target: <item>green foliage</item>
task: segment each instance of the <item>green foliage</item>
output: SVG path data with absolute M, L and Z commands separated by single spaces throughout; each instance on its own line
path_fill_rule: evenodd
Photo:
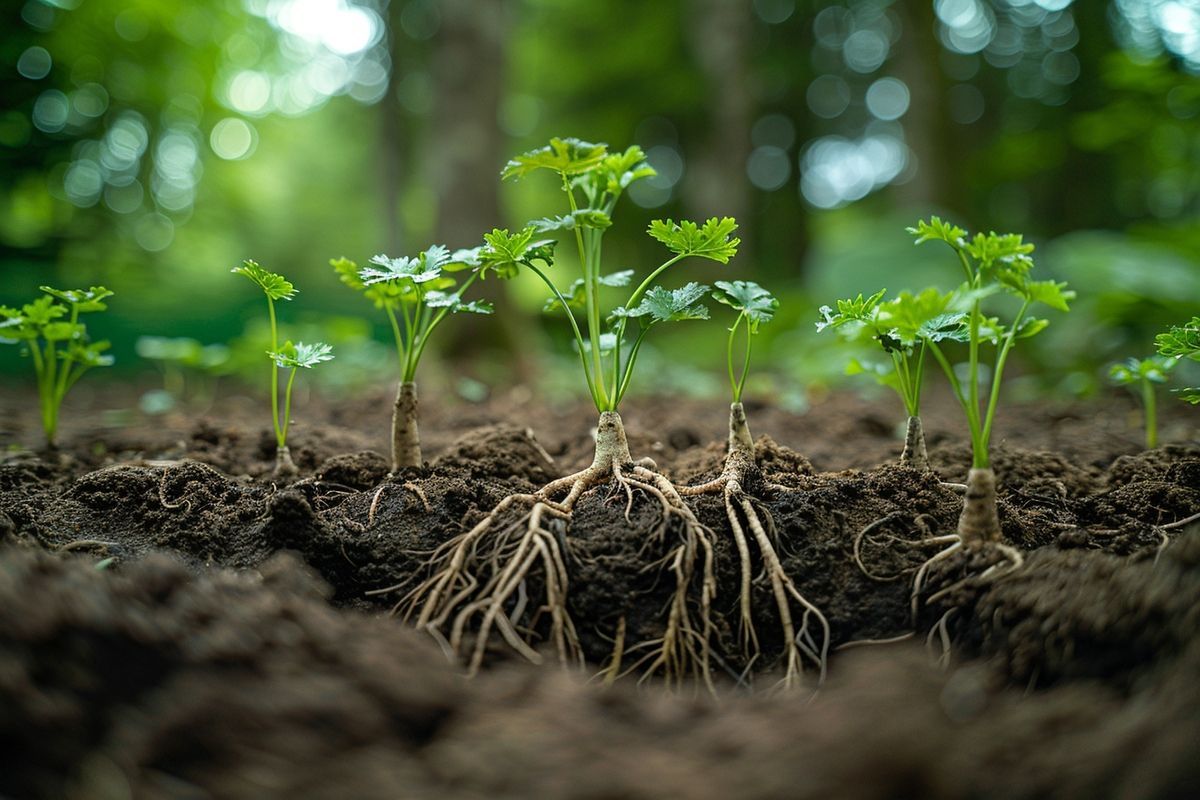
M 663 243 L 667 248 L 681 257 L 694 256 L 706 258 L 725 264 L 736 254 L 741 239 L 731 236 L 738 226 L 735 220 L 729 217 L 708 219 L 702 226 L 690 221 L 677 223 L 670 219 L 652 221 L 647 232 L 651 237 Z
M 1200 361 L 1200 317 L 1192 317 L 1187 324 L 1171 326 L 1169 330 L 1156 336 L 1156 345 L 1158 353 L 1162 357 Z M 1185 387 L 1177 391 L 1182 400 L 1194 404 L 1200 404 L 1200 387 Z
M 748 374 L 753 338 L 762 324 L 770 321 L 779 307 L 779 301 L 766 289 L 752 281 L 717 281 L 711 298 L 739 313 L 730 327 L 727 342 L 727 367 L 733 402 L 740 402 Z M 740 377 L 735 376 L 734 347 L 737 332 L 744 320 L 746 331 L 746 344 Z
M 759 324 L 770 321 L 779 307 L 779 301 L 767 290 L 755 282 L 747 281 L 715 281 L 712 296 L 714 300 L 731 307 L 745 316 L 751 333 L 756 333 Z
M 361 267 L 345 257 L 331 260 L 330 264 L 344 284 L 357 291 L 386 313 L 392 329 L 403 383 L 413 381 L 422 355 L 432 333 L 448 315 L 460 313 L 491 314 L 494 310 L 488 302 L 463 300 L 463 293 L 489 269 L 503 278 L 514 276 L 520 261 L 535 256 L 541 243 L 532 242 L 532 230 L 527 228 L 514 236 L 501 229 L 485 235 L 485 245 L 451 252 L 443 245 L 434 245 L 415 256 L 394 258 L 379 254 L 371 259 L 372 266 Z M 460 286 L 451 272 L 469 270 L 469 274 Z
M 603 164 L 608 154 L 606 145 L 591 143 L 568 137 L 569 138 L 551 138 L 549 145 L 518 155 L 507 163 L 502 172 L 502 180 L 519 179 L 539 169 L 546 169 L 554 171 L 564 176 L 572 176 L 591 171 Z
M 96 367 L 111 366 L 113 357 L 107 354 L 110 344 L 106 341 L 90 341 L 85 324 L 79 321 L 80 314 L 104 311 L 108 308 L 103 301 L 114 293 L 100 285 L 86 289 L 60 290 L 49 286 L 41 286 L 44 295 L 19 308 L 0 306 L 0 343 L 21 345 L 33 362 L 37 383 L 42 424 L 47 444 L 53 446 L 56 439 L 61 405 L 66 395 L 85 372 Z
M 933 216 L 928 222 L 922 221 L 908 230 L 919 244 L 929 241 L 940 241 L 951 246 L 967 279 L 951 300 L 952 310 L 931 319 L 917 329 L 917 337 L 934 355 L 947 377 L 966 415 L 972 439 L 974 468 L 988 468 L 990 435 L 998 402 L 1004 368 L 1010 351 L 1018 339 L 1027 339 L 1043 331 L 1049 325 L 1048 320 L 1026 316 L 1032 305 L 1039 303 L 1061 311 L 1069 310 L 1069 302 L 1075 295 L 1063 282 L 1031 280 L 1030 276 L 1034 263 L 1031 255 L 1034 249 L 1020 234 L 977 233 L 968 243 L 967 232 Z M 982 302 L 998 294 L 1007 294 L 1020 300 L 1019 311 L 1007 325 L 997 317 L 983 315 Z M 979 378 L 980 349 L 983 344 L 995 345 L 996 355 L 991 374 L 991 387 L 985 407 L 981 407 Z M 947 341 L 964 342 L 968 347 L 968 374 L 965 388 L 941 347 Z
M 1124 362 L 1111 365 L 1109 372 L 1109 379 L 1113 384 L 1127 387 L 1140 394 L 1143 404 L 1145 416 L 1146 444 L 1147 449 L 1153 449 L 1157 444 L 1156 384 L 1166 382 L 1177 363 L 1178 358 L 1156 355 L 1144 359 L 1130 358 Z
M 268 352 L 268 356 L 281 368 L 297 369 L 302 368 L 311 368 L 316 365 L 333 359 L 332 348 L 329 344 L 319 342 L 309 344 L 301 342 L 294 343 L 289 340 L 284 343 L 278 352 Z
M 256 261 L 246 260 L 240 265 L 231 269 L 232 273 L 242 275 L 256 284 L 270 300 L 291 300 L 297 292 L 293 284 L 279 274 L 273 273 L 261 267 Z
M 542 168 L 558 174 L 568 206 L 566 215 L 539 218 L 515 234 L 499 229 L 485 236 L 482 271 L 492 270 L 502 277 L 510 277 L 524 268 L 536 274 L 553 295 L 544 304 L 545 310 L 561 309 L 569 321 L 592 400 L 599 411 L 615 410 L 628 388 L 639 350 L 648 330 L 661 323 L 708 318 L 708 309 L 699 302 L 709 288 L 693 282 L 671 290 L 654 283 L 668 268 L 687 257 L 703 257 L 726 264 L 736 253 L 739 240 L 732 236 L 737 226 L 733 218 L 711 219 L 703 224 L 657 220 L 651 223 L 649 233 L 675 254 L 639 283 L 626 301 L 605 315 L 600 306 L 601 288 L 630 285 L 634 274 L 632 270 L 602 274 L 600 260 L 602 236 L 612 227 L 613 211 L 623 191 L 636 181 L 655 175 L 642 150 L 634 145 L 619 154 L 609 154 L 606 146 L 572 139 L 552 139 L 549 145 L 510 160 L 501 177 L 517 179 Z M 568 285 L 565 292 L 547 273 L 554 260 L 553 244 L 533 241 L 534 233 L 552 233 L 573 237 L 583 274 Z M 638 335 L 627 348 L 625 338 L 631 320 L 639 326 Z M 584 314 L 583 326 L 575 316 L 576 310 Z

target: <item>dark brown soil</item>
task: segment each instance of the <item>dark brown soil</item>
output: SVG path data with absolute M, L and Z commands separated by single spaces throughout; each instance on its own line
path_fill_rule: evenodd
M 290 483 L 271 481 L 272 439 L 235 409 L 209 419 L 72 434 L 61 453 L 10 452 L 0 467 L 0 796 L 511 797 L 1185 797 L 1200 789 L 1200 524 L 1171 526 L 1200 512 L 1200 446 L 1186 411 L 1167 410 L 1164 429 L 1176 442 L 1143 454 L 1125 405 L 1045 411 L 1015 408 L 999 422 L 995 452 L 1004 538 L 1025 555 L 1021 568 L 983 577 L 995 554 L 956 554 L 931 569 L 925 597 L 946 590 L 911 614 L 913 575 L 939 548 L 921 540 L 953 531 L 962 501 L 950 483 L 963 480 L 971 456 L 936 399 L 925 421 L 935 475 L 891 465 L 901 446 L 890 406 L 834 397 L 802 416 L 748 403 L 761 473 L 747 487 L 773 528 L 790 579 L 828 617 L 834 651 L 826 684 L 770 696 L 740 696 L 739 682 L 770 688 L 781 648 L 769 584 L 760 576 L 752 593 L 765 657 L 748 664 L 736 644 L 738 567 L 721 497 L 699 496 L 693 506 L 716 540 L 715 636 L 724 701 L 661 696 L 659 689 L 589 686 L 554 669 L 520 664 L 497 645 L 490 671 L 467 683 L 430 643 L 385 614 L 403 593 L 367 593 L 423 577 L 428 552 L 480 519 L 506 495 L 531 490 L 590 461 L 587 411 L 541 409 L 517 394 L 486 406 L 430 407 L 423 432 L 429 465 L 389 479 L 385 458 L 387 397 L 330 408 L 330 426 L 297 426 L 292 450 L 302 475 Z M 618 621 L 624 617 L 630 646 L 661 635 L 671 581 L 651 565 L 672 541 L 646 546 L 660 519 L 657 503 L 639 496 L 626 520 L 626 495 L 613 486 L 587 492 L 561 536 L 571 554 L 569 608 L 593 671 L 609 657 Z M 678 484 L 696 484 L 721 473 L 725 419 L 720 405 L 674 400 L 633 404 L 624 414 L 634 456 L 648 455 Z M 27 413 L 10 411 L 5 419 L 20 441 L 33 442 Z M 855 537 L 879 519 L 860 542 L 865 573 L 853 560 Z

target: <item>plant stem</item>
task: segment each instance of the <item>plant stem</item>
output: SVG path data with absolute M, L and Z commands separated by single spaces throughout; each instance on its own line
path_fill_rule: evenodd
M 271 357 L 271 393 L 273 424 L 278 447 L 284 447 L 286 443 L 286 436 L 281 428 L 278 403 L 278 365 L 274 357 Z M 267 298 L 271 331 L 271 353 L 278 352 L 277 322 L 273 298 L 269 296 Z
M 608 395 L 605 386 L 604 374 L 600 351 L 600 318 L 598 302 L 598 294 L 597 265 L 590 263 L 585 245 L 581 228 L 575 224 L 574 231 L 583 273 L 588 334 L 591 345 L 592 366 L 593 374 L 592 383 L 594 388 L 599 390 L 600 406 L 609 404 Z M 578 209 L 569 179 L 565 173 L 562 176 L 564 190 L 568 197 L 570 209 L 574 217 Z M 611 408 L 601 408 L 603 412 Z
M 1026 300 L 1022 306 L 1001 346 L 993 372 L 992 383 L 981 440 L 982 447 L 985 453 L 985 457 L 990 444 L 990 436 L 995 413 L 997 408 L 1003 373 L 1008 355 L 1012 348 L 1021 323 L 1031 302 Z
M 1142 382 L 1142 396 L 1144 408 L 1144 417 L 1146 444 L 1146 449 L 1154 449 L 1157 445 L 1158 438 L 1156 404 L 1156 394 L 1153 382 L 1143 377 Z
M 727 341 L 727 369 L 734 403 L 740 402 L 740 398 L 738 389 L 738 385 L 735 377 L 733 361 L 733 348 L 736 331 L 742 320 L 744 313 L 741 313 L 737 318 L 729 330 L 729 335 Z
M 586 351 L 587 347 L 580 329 L 569 305 L 564 297 L 552 281 L 538 268 L 529 263 L 525 265 L 543 281 L 559 301 L 571 325 L 577 343 L 580 358 L 591 397 L 599 412 L 604 412 L 604 396 L 597 394 L 596 386 L 589 368 Z
M 421 467 L 422 461 L 418 423 L 418 404 L 416 384 L 412 382 L 401 382 L 398 386 L 394 409 L 392 425 L 392 474 L 396 474 L 406 467 Z
M 628 389 L 637 355 L 641 345 L 646 335 L 650 329 L 656 323 L 652 322 L 641 329 L 639 335 L 630 351 L 622 378 L 620 382 L 620 386 L 613 403 L 614 411 Z

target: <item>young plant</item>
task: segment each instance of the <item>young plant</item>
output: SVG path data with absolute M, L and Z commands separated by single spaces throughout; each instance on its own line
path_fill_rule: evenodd
M 509 277 L 525 269 L 546 285 L 556 306 L 564 313 L 579 357 L 585 385 L 599 415 L 593 461 L 586 469 L 552 482 L 533 493 L 508 497 L 475 527 L 448 543 L 436 558 L 432 577 L 409 598 L 408 607 L 418 615 L 418 626 L 435 632 L 449 630 L 449 645 L 458 652 L 475 617 L 480 624 L 468 662 L 472 672 L 479 667 L 492 631 L 498 629 L 508 643 L 533 660 L 539 658 L 512 627 L 529 624 L 506 618 L 508 605 L 538 561 L 544 566 L 545 604 L 550 624 L 549 634 L 563 662 L 582 658 L 565 603 L 567 576 L 563 548 L 548 521 L 568 519 L 581 495 L 590 488 L 614 480 L 633 500 L 635 488 L 658 500 L 667 515 L 683 520 L 688 531 L 683 550 L 666 561 L 680 565 L 676 577 L 680 589 L 661 646 L 650 659 L 650 671 L 661 669 L 676 678 L 691 668 L 707 677 L 710 587 L 707 582 L 701 603 L 701 621 L 694 620 L 685 596 L 698 550 L 707 554 L 706 571 L 711 569 L 711 541 L 673 485 L 645 460 L 637 462 L 631 457 L 618 407 L 631 384 L 637 357 L 649 331 L 665 323 L 708 318 L 707 309 L 699 303 L 708 289 L 693 282 L 672 290 L 657 284 L 669 268 L 691 257 L 727 263 L 738 251 L 733 218 L 714 218 L 702 223 L 655 220 L 647 233 L 665 246 L 670 255 L 637 283 L 631 272 L 605 273 L 601 257 L 603 240 L 618 202 L 630 184 L 655 174 L 638 146 L 610 154 L 606 146 L 573 139 L 552 139 L 549 145 L 513 158 L 503 169 L 502 180 L 520 179 L 536 173 L 550 173 L 563 191 L 564 214 L 535 220 L 520 231 L 494 230 L 480 252 L 481 270 Z M 548 242 L 534 240 L 538 234 L 557 234 L 575 246 L 580 272 L 578 279 L 566 285 L 550 278 L 554 255 Z M 524 533 L 514 546 L 511 526 L 497 524 L 513 504 L 529 508 L 515 529 Z M 624 303 L 608 311 L 603 300 L 607 287 L 635 286 Z
M 294 286 L 281 275 L 270 272 L 251 259 L 230 271 L 249 279 L 262 290 L 267 300 L 271 333 L 271 349 L 266 353 L 271 363 L 271 397 L 273 424 L 276 440 L 276 475 L 294 475 L 298 471 L 291 457 L 287 442 L 287 434 L 289 426 L 292 390 L 297 370 L 302 367 L 309 368 L 319 363 L 332 359 L 331 348 L 323 343 L 306 344 L 286 342 L 281 346 L 279 342 L 275 302 L 283 300 L 291 300 L 297 292 Z M 281 368 L 290 370 L 286 386 L 285 404 L 282 410 L 279 403 L 279 372 Z
M 1200 317 L 1193 317 L 1186 325 L 1172 326 L 1168 331 L 1157 335 L 1156 344 L 1159 356 L 1179 360 L 1183 359 L 1200 362 Z M 1200 387 L 1188 387 L 1175 391 L 1187 402 L 1200 405 Z
M 687 497 L 720 492 L 724 496 L 726 514 L 739 558 L 740 572 L 739 612 L 743 655 L 750 664 L 760 655 L 752 605 L 753 564 L 746 529 L 750 530 L 770 583 L 783 639 L 786 644 L 784 683 L 789 686 L 798 678 L 806 655 L 824 673 L 830 636 L 829 624 L 821 611 L 803 596 L 785 571 L 769 531 L 773 526 L 764 522 L 747 487 L 763 483 L 742 400 L 742 396 L 748 374 L 753 341 L 761 325 L 772 320 L 779 304 L 769 291 L 751 281 L 717 281 L 711 298 L 737 312 L 727 340 L 726 357 L 731 396 L 727 453 L 721 474 L 713 480 L 696 486 L 679 488 L 680 493 Z M 801 609 L 798 628 L 793 609 L 793 602 Z M 816 638 L 810 629 L 812 622 L 820 627 L 821 633 Z M 740 334 L 745 340 L 744 349 L 736 346 Z
M 114 362 L 112 356 L 105 354 L 110 345 L 107 341 L 92 342 L 80 318 L 82 314 L 104 311 L 107 307 L 103 301 L 114 293 L 105 288 L 96 286 L 85 289 L 61 290 L 42 285 L 41 291 L 47 294 L 18 309 L 0 306 L 0 343 L 21 344 L 33 362 L 37 383 L 41 419 L 47 447 L 55 448 L 61 405 L 66 395 L 84 373 L 94 367 L 109 366 Z
M 943 294 L 933 287 L 916 294 L 902 292 L 892 300 L 884 301 L 885 289 L 865 298 L 860 293 L 856 298 L 837 301 L 837 311 L 826 305 L 818 309 L 823 319 L 817 323 L 817 331 L 835 329 L 847 340 L 872 345 L 881 349 L 889 361 L 850 359 L 847 374 L 870 374 L 879 383 L 893 389 L 900 397 L 907 412 L 905 444 L 899 461 L 925 471 L 930 469 L 920 412 L 925 360 L 929 342 L 948 338 L 957 327 L 954 317 L 947 313 L 954 297 L 952 293 Z
M 483 301 L 463 301 L 463 294 L 481 275 L 480 248 L 458 251 L 452 255 L 444 246 L 435 245 L 415 256 L 394 258 L 379 254 L 372 258 L 368 267 L 362 268 L 349 259 L 341 258 L 330 262 L 342 282 L 385 311 L 393 333 L 400 370 L 400 379 L 394 404 L 392 423 L 392 470 L 393 475 L 408 467 L 420 467 L 423 463 L 419 437 L 417 389 L 415 379 L 417 368 L 432 333 L 450 313 L 491 314 L 493 306 Z M 456 280 L 446 273 L 472 267 L 472 273 L 455 289 Z
M 1158 438 L 1156 404 L 1156 384 L 1165 383 L 1177 362 L 1174 357 L 1152 356 L 1144 359 L 1131 358 L 1122 363 L 1113 364 L 1109 371 L 1110 381 L 1116 385 L 1128 387 L 1140 396 L 1143 405 L 1146 449 L 1156 448 Z
M 969 240 L 965 230 L 934 217 L 908 229 L 918 244 L 937 240 L 951 247 L 966 277 L 954 299 L 963 310 L 941 320 L 938 328 L 943 338 L 966 343 L 968 351 L 967 372 L 963 382 L 942 348 L 944 342 L 927 338 L 927 346 L 943 370 L 965 414 L 972 442 L 972 466 L 968 475 L 965 505 L 957 528 L 963 546 L 971 548 L 987 543 L 999 544 L 1001 537 L 997 506 L 995 475 L 990 463 L 989 445 L 1007 359 L 1017 341 L 1037 334 L 1049 324 L 1047 320 L 1029 316 L 1030 309 L 1038 303 L 1065 313 L 1074 294 L 1064 282 L 1031 280 L 1033 245 L 1025 242 L 1020 234 L 979 233 Z M 1014 297 L 1020 306 L 1008 325 L 983 313 L 983 300 L 1001 294 Z M 981 365 L 985 346 L 995 349 L 990 372 L 991 385 L 986 398 L 981 397 Z

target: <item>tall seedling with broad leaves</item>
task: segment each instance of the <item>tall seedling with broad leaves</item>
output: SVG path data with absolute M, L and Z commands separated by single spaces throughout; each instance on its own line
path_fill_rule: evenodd
M 330 262 L 343 283 L 359 292 L 387 315 L 394 337 L 400 373 L 392 420 L 392 473 L 397 473 L 405 468 L 420 467 L 423 463 L 419 436 L 416 373 L 419 362 L 433 333 L 448 315 L 458 313 L 491 314 L 493 306 L 483 301 L 464 301 L 463 294 L 482 274 L 482 247 L 452 253 L 445 246 L 435 245 L 415 256 L 394 258 L 383 255 L 373 256 L 368 267 L 361 268 L 353 261 L 343 258 Z M 449 273 L 470 268 L 471 272 L 460 285 Z
M 967 370 L 963 381 L 944 349 L 946 341 L 928 341 L 928 348 L 942 368 L 966 416 L 972 444 L 972 466 L 968 475 L 965 505 L 957 527 L 962 545 L 969 548 L 1000 543 L 1001 534 L 997 506 L 995 475 L 991 465 L 989 447 L 1007 360 L 1017 342 L 1035 335 L 1046 327 L 1049 321 L 1029 315 L 1032 309 L 1040 304 L 1065 313 L 1074 294 L 1063 282 L 1031 280 L 1033 246 L 1017 234 L 980 233 L 969 239 L 965 230 L 934 217 L 909 229 L 918 244 L 936 240 L 950 247 L 963 271 L 964 281 L 957 293 L 956 302 L 962 310 L 944 321 L 945 339 L 962 342 L 967 346 Z M 1001 294 L 1010 297 L 1017 310 L 1008 322 L 984 314 L 983 301 Z M 986 347 L 992 349 L 990 385 L 985 392 L 981 382 L 981 365 Z
M 708 310 L 701 302 L 708 288 L 692 282 L 673 289 L 657 283 L 671 267 L 691 257 L 727 263 L 738 250 L 734 219 L 714 218 L 702 223 L 659 220 L 652 223 L 648 234 L 666 247 L 669 256 L 638 282 L 632 270 L 605 272 L 602 263 L 602 242 L 620 198 L 632 183 L 655 175 L 638 146 L 613 154 L 605 146 L 573 139 L 552 139 L 549 145 L 513 158 L 502 171 L 502 179 L 515 180 L 538 174 L 551 175 L 563 192 L 562 214 L 535 220 L 520 231 L 494 230 L 480 254 L 482 271 L 509 277 L 525 270 L 539 279 L 549 291 L 549 306 L 563 313 L 579 358 L 583 380 L 599 415 L 593 461 L 587 469 L 551 482 L 534 493 L 507 497 L 479 524 L 447 545 L 435 559 L 433 576 L 407 599 L 421 628 L 448 632 L 451 648 L 461 651 L 466 633 L 477 624 L 478 629 L 468 661 L 471 671 L 479 667 L 492 632 L 498 631 L 509 644 L 534 661 L 539 657 L 526 641 L 538 635 L 527 626 L 536 617 L 550 620 L 548 635 L 564 662 L 581 658 L 578 641 L 566 609 L 567 561 L 553 526 L 568 518 L 581 495 L 590 488 L 614 480 L 632 501 L 635 489 L 657 498 L 668 517 L 682 519 L 688 532 L 686 547 L 695 551 L 706 534 L 672 484 L 654 470 L 651 462 L 632 459 L 618 408 L 633 379 L 636 360 L 648 333 L 663 324 L 708 318 Z M 690 616 L 672 621 L 652 667 L 676 675 L 690 667 L 707 671 L 707 639 L 693 628 Z M 510 603 L 538 562 L 544 567 L 545 603 L 530 603 L 527 620 L 509 619 Z M 552 277 L 554 257 L 543 236 L 555 236 L 578 257 L 579 275 L 572 283 Z M 528 508 L 517 527 L 497 524 L 513 505 Z M 608 291 L 634 286 L 623 305 L 605 303 Z M 690 582 L 689 574 L 677 576 L 682 586 Z
M 784 683 L 789 686 L 800 676 L 804 656 L 809 658 L 824 676 L 830 634 L 829 624 L 821 611 L 803 596 L 785 571 L 769 530 L 773 530 L 768 512 L 766 525 L 750 491 L 760 487 L 769 489 L 759 468 L 742 398 L 747 378 L 754 339 L 762 325 L 772 320 L 779 304 L 769 291 L 751 281 L 715 281 L 712 298 L 736 314 L 727 339 L 726 362 L 731 392 L 727 454 L 721 474 L 711 481 L 696 486 L 682 487 L 679 492 L 687 497 L 720 492 L 724 497 L 726 514 L 739 558 L 740 575 L 739 614 L 743 655 L 747 663 L 753 663 L 761 654 L 753 613 L 752 592 L 754 578 L 750 538 L 758 549 L 765 574 L 769 581 L 785 648 L 784 657 Z
M 293 284 L 280 275 L 266 270 L 253 260 L 247 260 L 230 272 L 246 277 L 262 290 L 267 299 L 271 337 L 271 348 L 267 353 L 271 366 L 271 383 L 270 388 L 273 424 L 276 441 L 276 456 L 275 475 L 280 476 L 294 475 L 298 471 L 290 455 L 287 440 L 290 418 L 292 392 L 298 369 L 309 368 L 333 358 L 331 347 L 325 343 L 279 342 L 275 302 L 293 299 L 297 291 Z M 280 405 L 280 380 L 279 373 L 281 369 L 288 371 L 282 409 Z
M 836 311 L 830 306 L 820 307 L 821 320 L 817 324 L 817 331 L 837 330 L 844 338 L 870 347 L 887 359 L 882 361 L 870 357 L 852 359 L 846 371 L 851 374 L 867 374 L 898 393 L 907 412 L 905 443 L 899 462 L 924 470 L 930 469 L 920 412 L 925 363 L 929 343 L 941 341 L 957 333 L 960 317 L 948 312 L 955 295 L 930 288 L 916 294 L 902 292 L 892 300 L 884 300 L 886 289 L 865 298 L 860 294 L 854 298 L 837 301 Z
M 47 447 L 55 447 L 58 430 L 60 409 L 65 396 L 85 372 L 95 367 L 112 365 L 114 359 L 106 353 L 109 347 L 108 341 L 91 341 L 80 315 L 104 311 L 107 307 L 103 301 L 114 293 L 99 285 L 88 289 L 61 290 L 42 285 L 41 290 L 45 295 L 18 309 L 0 306 L 0 343 L 17 344 L 23 347 L 33 362 L 37 383 L 41 419 Z

